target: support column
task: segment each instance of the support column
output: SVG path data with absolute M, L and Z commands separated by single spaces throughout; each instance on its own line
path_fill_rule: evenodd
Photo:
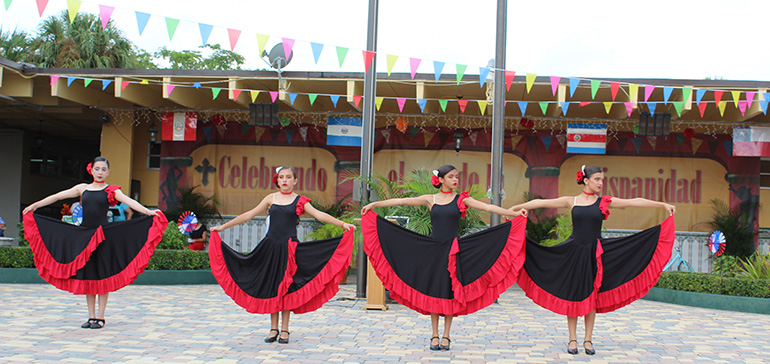
M 505 131 L 504 128 L 505 104 L 505 85 L 504 74 L 506 55 L 507 0 L 497 0 L 497 22 L 495 62 L 494 93 L 491 150 L 491 169 L 490 194 L 491 204 L 501 206 L 501 196 L 503 188 L 502 183 L 503 149 Z M 496 214 L 491 214 L 490 224 L 493 226 L 500 224 L 500 216 Z
M 22 175 L 23 149 L 23 131 L 19 130 L 6 129 L 0 131 L 0 170 L 3 174 L 3 178 L 0 178 L 0 191 L 3 191 L 3 198 L 0 199 L 0 215 L 6 223 L 5 237 L 18 237 L 18 230 L 16 226 L 20 220 L 21 214 L 21 195 Z
M 110 114 L 109 122 L 102 125 L 102 132 L 100 150 L 101 155 L 107 158 L 110 163 L 110 174 L 107 180 L 109 184 L 120 186 L 127 195 L 131 187 L 132 172 L 134 128 L 131 122 L 123 121 L 117 125 L 115 115 Z

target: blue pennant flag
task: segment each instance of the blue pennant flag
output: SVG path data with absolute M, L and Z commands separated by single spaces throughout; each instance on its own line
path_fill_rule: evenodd
M 426 99 L 418 99 L 418 103 L 422 113 L 424 111 L 427 101 Z
M 728 155 L 732 156 L 733 146 L 733 142 L 731 141 L 724 141 L 723 144 L 725 149 L 728 154 Z
M 575 78 L 571 78 L 569 79 L 570 91 L 570 96 L 571 98 L 574 94 L 574 93 L 580 82 L 580 79 Z
M 319 58 L 321 53 L 324 46 L 323 44 L 311 42 L 311 46 L 315 62 L 315 64 L 318 64 Z
M 201 88 L 201 83 L 199 82 L 195 82 L 193 85 L 194 88 L 199 89 Z
M 207 142 L 210 142 L 210 138 L 213 130 L 213 127 L 211 126 L 206 126 L 201 128 L 203 132 Z
M 434 61 L 434 66 L 435 80 L 436 84 L 439 80 L 440 76 L 445 64 L 445 62 Z
M 340 98 L 340 96 L 338 95 L 330 95 L 331 101 L 332 101 L 335 108 L 337 107 L 337 104 Z
M 566 116 L 568 109 L 570 105 L 570 103 L 568 102 L 560 102 L 561 107 L 563 115 L 564 116 Z
M 655 114 L 656 106 L 657 108 L 657 103 L 655 102 L 650 102 L 648 103 L 647 103 L 650 114 L 653 115 Z
M 697 89 L 696 92 L 696 104 L 700 104 L 701 101 L 706 92 L 706 90 L 704 89 Z
M 519 107 L 521 111 L 521 114 L 522 116 L 525 115 L 528 103 L 525 101 L 517 101 Z
M 480 87 L 483 87 L 486 81 L 486 79 L 490 72 L 490 68 L 486 67 L 479 67 L 479 77 Z
M 106 90 L 106 88 L 113 82 L 110 80 L 102 80 L 102 90 Z
M 137 12 L 136 11 L 136 16 L 139 34 L 141 36 L 148 22 L 151 15 L 149 13 Z
M 67 85 L 69 88 L 76 78 L 74 77 L 67 77 Z
M 664 100 L 664 104 L 668 104 L 668 102 L 673 90 L 673 87 L 663 87 Z
M 545 147 L 546 151 L 550 151 L 549 150 L 552 140 L 553 136 L 542 136 L 541 139 Z
M 634 146 L 638 155 L 640 151 L 642 140 L 642 138 L 637 137 L 631 139 Z
M 294 105 L 295 100 L 297 96 L 297 93 L 288 93 L 290 100 L 290 104 L 293 105 Z M 336 107 L 336 102 L 335 105 Z
M 768 103 L 770 103 L 770 93 L 763 93 L 763 100 L 759 100 L 760 106 L 761 107 L 764 114 L 765 115 L 767 115 Z
M 200 23 L 199 24 L 199 28 L 203 47 L 204 46 L 206 45 L 213 28 L 213 26 L 208 24 Z
M 284 129 L 284 134 L 286 135 L 288 143 L 291 144 L 295 129 Z

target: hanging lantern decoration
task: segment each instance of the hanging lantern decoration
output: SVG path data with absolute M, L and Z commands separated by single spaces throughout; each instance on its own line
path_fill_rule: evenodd
M 220 114 L 216 113 L 218 114 L 213 114 L 211 118 L 211 122 L 216 126 L 220 126 L 225 124 L 227 122 L 226 121 L 225 117 Z
M 464 133 L 459 129 L 458 129 L 454 132 L 453 136 L 455 148 L 456 153 L 459 155 L 459 151 L 461 150 L 461 145 L 464 137 Z
M 690 139 L 694 137 L 695 133 L 693 129 L 691 128 L 686 128 L 683 133 L 684 138 L 686 139 Z
M 407 128 L 408 124 L 406 118 L 402 117 L 398 117 L 397 121 L 396 122 L 396 129 L 403 133 L 407 131 Z
M 528 129 L 532 129 L 534 127 L 534 123 L 531 119 L 524 117 L 522 119 L 521 117 L 520 124 L 521 126 Z

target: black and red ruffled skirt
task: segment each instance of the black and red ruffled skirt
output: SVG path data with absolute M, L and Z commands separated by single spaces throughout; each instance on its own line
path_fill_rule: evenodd
M 599 239 L 593 247 L 583 246 L 570 239 L 555 246 L 545 247 L 527 238 L 526 261 L 519 277 L 518 284 L 535 303 L 556 313 L 574 317 L 588 314 L 595 310 L 599 313 L 610 312 L 625 306 L 642 297 L 656 284 L 665 265 L 670 258 L 675 237 L 674 217 L 670 216 L 661 224 L 626 237 Z
M 362 230 L 364 237 L 364 248 L 377 275 L 394 300 L 422 314 L 463 315 L 475 312 L 491 304 L 515 282 L 524 261 L 526 218 L 521 217 L 471 235 L 447 241 L 439 241 L 400 227 L 370 211 L 362 217 Z
M 60 289 L 76 294 L 103 294 L 118 290 L 133 282 L 144 271 L 155 249 L 160 242 L 168 223 L 164 215 L 156 216 L 145 216 L 127 221 L 111 223 L 93 228 L 81 227 L 29 212 L 24 215 L 24 233 L 34 255 L 35 265 L 43 279 Z
M 288 310 L 298 314 L 314 311 L 330 300 L 339 290 L 338 284 L 349 266 L 352 252 L 354 237 L 353 231 L 348 231 L 338 237 L 314 241 L 298 242 L 293 239 L 279 241 L 266 236 L 253 251 L 247 254 L 239 253 L 222 241 L 219 233 L 215 231 L 211 236 L 209 246 L 209 255 L 212 272 L 222 288 L 236 303 L 251 313 L 267 314 Z

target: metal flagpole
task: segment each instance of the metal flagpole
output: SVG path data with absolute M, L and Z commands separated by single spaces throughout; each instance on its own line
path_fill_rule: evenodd
M 505 76 L 504 72 L 506 60 L 507 4 L 507 0 L 498 0 L 497 3 L 495 64 L 493 106 L 491 155 L 491 179 L 490 183 L 491 197 L 491 203 L 501 207 L 502 179 L 502 168 L 504 136 L 505 96 Z M 500 215 L 492 214 L 491 219 L 491 225 L 494 226 L 500 224 Z
M 361 155 L 360 176 L 367 179 L 371 179 L 373 165 L 372 161 L 374 149 L 375 102 L 376 88 L 376 55 L 372 61 L 369 70 L 365 75 L 363 105 L 363 121 Z M 367 43 L 367 51 L 376 52 L 377 46 L 378 0 L 369 0 Z M 361 242 L 358 247 L 357 264 L 358 268 L 356 297 L 361 298 L 366 297 L 367 260 Z M 368 184 L 361 181 L 357 181 L 360 185 L 360 201 L 370 201 L 370 192 Z

